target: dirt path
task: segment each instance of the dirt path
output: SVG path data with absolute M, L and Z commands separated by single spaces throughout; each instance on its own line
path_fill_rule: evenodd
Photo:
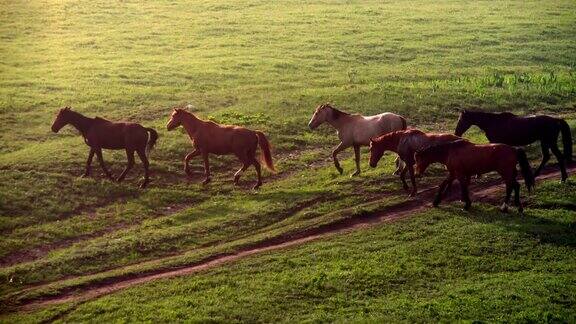
M 431 199 L 435 193 L 436 188 L 427 188 L 418 193 L 418 198 L 403 202 L 376 213 L 353 218 L 348 218 L 314 228 L 308 229 L 294 234 L 284 235 L 244 247 L 232 254 L 217 255 L 196 264 L 173 270 L 165 270 L 150 274 L 144 274 L 129 278 L 116 278 L 106 283 L 96 283 L 82 287 L 75 287 L 73 291 L 65 292 L 59 295 L 24 301 L 18 308 L 22 311 L 28 311 L 46 306 L 70 302 L 80 303 L 124 289 L 155 280 L 183 276 L 209 269 L 263 252 L 287 248 L 323 238 L 333 235 L 368 227 L 383 223 L 391 222 L 406 218 L 429 207 Z M 473 186 L 473 202 L 502 200 L 502 187 L 500 181 L 490 181 L 490 182 Z M 539 181 L 552 178 L 559 177 L 559 173 L 555 167 L 553 172 L 549 171 L 538 178 Z M 453 194 L 446 199 L 446 203 L 455 200 L 458 194 Z M 568 170 L 572 174 L 576 168 L 572 166 Z

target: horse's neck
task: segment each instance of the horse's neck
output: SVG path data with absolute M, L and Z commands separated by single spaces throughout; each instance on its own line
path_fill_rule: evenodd
M 394 152 L 398 153 L 400 142 L 403 137 L 403 134 L 396 133 L 391 135 L 390 136 L 389 142 L 386 149 Z
M 185 129 L 191 138 L 195 138 L 200 130 L 201 127 L 203 123 L 200 119 L 199 119 L 194 116 L 190 115 L 183 119 L 182 124 Z
M 500 120 L 497 115 L 495 115 L 487 113 L 479 113 L 476 118 L 472 123 L 472 125 L 476 125 L 477 126 L 485 132 L 489 132 L 494 124 L 496 122 L 500 121 Z
M 72 118 L 71 117 L 70 124 L 83 134 L 81 135 L 86 136 L 88 131 L 92 125 L 94 121 L 94 119 L 87 117 L 84 116 L 76 112 Z
M 338 117 L 336 118 L 331 117 L 326 120 L 327 123 L 338 130 L 340 130 L 344 128 L 348 125 L 349 125 L 351 119 L 351 115 L 344 113 L 338 111 Z

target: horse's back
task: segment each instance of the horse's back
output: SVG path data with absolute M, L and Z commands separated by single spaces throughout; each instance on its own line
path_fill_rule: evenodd
M 245 150 L 255 150 L 258 143 L 258 138 L 255 131 L 249 129 L 241 126 L 229 125 L 222 125 L 212 122 L 205 123 L 205 128 L 195 140 L 196 145 L 210 153 L 221 155 L 229 154 Z
M 405 129 L 405 121 L 403 117 L 399 115 L 390 112 L 386 112 L 381 114 L 373 116 L 375 120 L 379 126 L 380 134 L 376 134 L 378 135 L 391 132 Z
M 87 136 L 88 145 L 108 149 L 123 149 L 129 147 L 139 147 L 145 145 L 148 140 L 148 134 L 145 128 L 141 125 L 137 123 L 125 122 L 113 122 L 96 116 L 94 125 L 91 128 Z
M 356 115 L 354 122 L 349 125 L 352 131 L 354 144 L 363 145 L 368 145 L 371 139 L 394 131 L 403 129 L 402 117 L 392 113 L 383 113 L 378 115 L 368 116 L 364 116 Z
M 450 168 L 467 175 L 481 174 L 493 171 L 501 171 L 508 168 L 512 165 L 516 166 L 516 149 L 510 145 L 498 143 L 482 144 L 474 144 L 469 142 L 465 143 L 463 142 L 456 146 L 449 152 Z

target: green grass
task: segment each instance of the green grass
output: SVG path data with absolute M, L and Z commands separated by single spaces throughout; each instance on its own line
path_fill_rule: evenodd
M 348 111 L 369 114 L 390 111 L 405 115 L 410 125 L 429 130 L 453 132 L 459 107 L 522 113 L 546 113 L 568 118 L 573 130 L 576 126 L 576 36 L 576 5 L 571 1 L 476 2 L 456 1 L 336 1 L 326 2 L 286 1 L 280 3 L 242 0 L 229 4 L 216 1 L 189 2 L 173 1 L 136 2 L 78 1 L 0 1 L 0 224 L 0 299 L 2 303 L 26 296 L 50 295 L 71 287 L 120 275 L 178 266 L 268 238 L 380 209 L 403 200 L 398 180 L 392 176 L 392 156 L 387 156 L 377 169 L 368 169 L 365 149 L 362 162 L 363 174 L 358 178 L 347 178 L 353 168 L 349 153 L 341 155 L 346 176 L 338 176 L 330 161 L 330 149 L 338 143 L 332 129 L 324 126 L 312 132 L 306 126 L 315 106 L 327 100 Z M 240 165 L 231 157 L 212 158 L 214 180 L 208 187 L 201 186 L 201 161 L 193 160 L 194 180 L 185 180 L 181 161 L 192 145 L 183 131 L 167 132 L 165 126 L 172 107 L 188 105 L 202 118 L 264 130 L 271 139 L 279 174 L 265 174 L 265 185 L 258 193 L 248 190 L 255 179 L 254 170 L 247 171 L 239 188 L 232 186 L 232 175 Z M 76 131 L 66 128 L 56 135 L 49 130 L 57 109 L 67 104 L 88 115 L 135 121 L 158 130 L 161 138 L 151 155 L 153 181 L 149 190 L 138 190 L 136 186 L 142 173 L 139 163 L 122 185 L 102 179 L 98 163 L 93 163 L 93 178 L 81 179 L 88 148 Z M 104 152 L 105 159 L 116 176 L 126 164 L 124 152 Z M 442 171 L 437 167 L 421 185 L 438 183 Z M 23 292 L 26 287 L 62 279 L 55 285 Z M 476 141 L 486 140 L 474 127 L 466 136 Z M 536 161 L 540 155 L 538 146 L 529 147 L 529 156 Z M 552 208 L 566 208 L 570 201 L 558 200 Z
M 362 321 L 399 321 L 420 322 L 441 321 L 571 322 L 576 320 L 575 234 L 576 218 L 576 184 L 563 185 L 553 181 L 539 186 L 537 195 L 532 197 L 523 216 L 516 213 L 502 214 L 495 207 L 482 204 L 474 206 L 471 212 L 462 212 L 456 203 L 422 213 L 409 219 L 347 234 L 342 234 L 301 246 L 256 256 L 222 267 L 186 277 L 156 281 L 132 288 L 79 305 L 67 304 L 30 313 L 20 317 L 8 317 L 4 320 L 40 321 L 60 314 L 65 322 L 150 321 L 223 321 L 227 322 Z

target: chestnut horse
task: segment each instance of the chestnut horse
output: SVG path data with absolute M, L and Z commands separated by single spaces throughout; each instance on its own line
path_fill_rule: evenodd
M 406 171 L 408 171 L 411 179 L 412 187 L 410 197 L 416 196 L 417 190 L 414 172 L 414 153 L 424 148 L 442 143 L 450 142 L 462 139 L 452 134 L 428 134 L 416 129 L 410 129 L 397 131 L 380 136 L 370 141 L 370 167 L 376 167 L 378 162 L 386 151 L 391 151 L 398 154 L 401 160 L 405 163 L 405 167 L 400 171 L 400 176 L 404 189 L 408 191 L 409 187 L 405 179 Z
M 97 156 L 101 167 L 107 177 L 112 180 L 112 176 L 105 165 L 102 154 L 102 149 L 110 149 L 114 150 L 125 149 L 127 155 L 128 163 L 125 169 L 117 179 L 118 182 L 122 181 L 134 165 L 134 152 L 136 152 L 143 163 L 144 169 L 144 180 L 139 188 L 145 188 L 149 182 L 149 162 L 146 155 L 148 151 L 152 149 L 158 138 L 157 132 L 151 128 L 146 128 L 137 123 L 112 122 L 98 117 L 90 118 L 72 110 L 70 107 L 65 107 L 59 111 L 55 120 L 51 128 L 53 132 L 57 133 L 61 128 L 69 124 L 76 128 L 82 135 L 86 144 L 91 148 L 87 159 L 85 172 L 82 177 L 89 176 L 91 169 L 91 165 L 94 154 Z
M 360 174 L 360 146 L 369 146 L 371 138 L 393 131 L 407 129 L 406 121 L 402 116 L 391 113 L 384 113 L 372 116 L 364 116 L 357 114 L 349 114 L 341 111 L 328 104 L 322 104 L 317 107 L 309 123 L 309 127 L 313 130 L 325 122 L 329 124 L 337 130 L 337 134 L 341 142 L 332 152 L 334 164 L 339 173 L 344 173 L 337 158 L 337 154 L 350 146 L 354 147 L 355 154 L 356 170 L 351 176 L 355 176 Z M 400 162 L 397 158 L 396 163 L 398 168 L 395 173 L 400 172 Z
M 204 160 L 205 176 L 204 185 L 211 181 L 208 154 L 225 155 L 234 154 L 244 165 L 234 174 L 234 184 L 238 184 L 241 173 L 245 171 L 250 165 L 254 166 L 257 172 L 258 182 L 253 188 L 256 189 L 262 185 L 261 172 L 261 166 L 255 157 L 258 144 L 262 151 L 262 159 L 266 167 L 271 171 L 275 171 L 272 159 L 269 141 L 262 132 L 250 130 L 244 127 L 236 126 L 220 125 L 211 121 L 202 120 L 190 113 L 182 109 L 176 108 L 173 112 L 166 128 L 170 131 L 182 125 L 192 140 L 193 140 L 195 149 L 184 158 L 184 169 L 187 175 L 190 176 L 189 161 L 200 154 Z
M 445 165 L 449 171 L 449 175 L 441 184 L 433 205 L 438 206 L 446 188 L 456 179 L 460 182 L 462 201 L 466 203 L 464 209 L 468 210 L 471 204 L 468 188 L 471 176 L 496 170 L 506 184 L 506 197 L 501 209 L 505 213 L 508 209 L 508 204 L 513 189 L 515 193 L 514 201 L 520 213 L 523 209 L 519 196 L 520 186 L 516 179 L 517 173 L 516 164 L 520 164 L 520 169 L 529 192 L 534 185 L 534 178 L 524 150 L 504 144 L 493 144 L 477 145 L 465 140 L 458 141 L 431 146 L 415 154 L 416 169 L 419 174 L 425 171 L 429 164 L 439 162 Z
M 562 174 L 562 181 L 566 180 L 568 176 L 566 170 L 565 163 L 573 163 L 571 131 L 567 123 L 562 119 L 544 115 L 532 116 L 518 116 L 508 112 L 500 113 L 493 113 L 461 110 L 455 133 L 455 135 L 460 136 L 473 125 L 477 126 L 485 132 L 486 136 L 491 143 L 502 143 L 515 146 L 522 146 L 530 144 L 537 141 L 540 141 L 543 159 L 533 175 L 538 176 L 542 169 L 550 158 L 550 149 L 556 157 Z M 558 147 L 557 142 L 560 132 L 562 136 L 564 152 L 562 155 Z

